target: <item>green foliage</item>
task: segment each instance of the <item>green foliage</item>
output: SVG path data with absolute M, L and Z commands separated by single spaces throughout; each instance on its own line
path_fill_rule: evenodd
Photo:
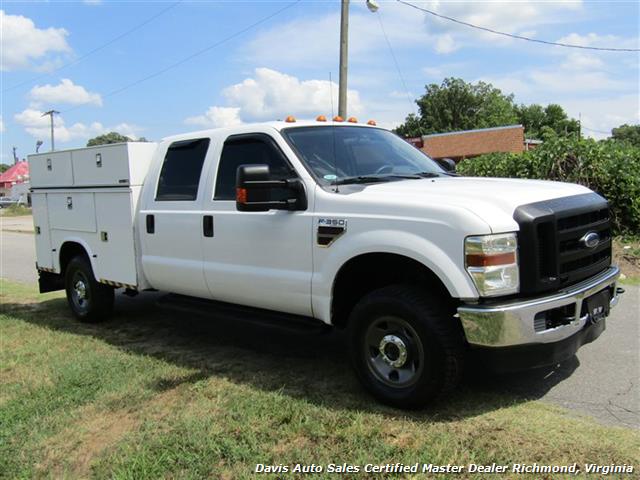
M 612 130 L 612 138 L 617 141 L 620 141 L 628 143 L 637 147 L 640 147 L 640 125 L 632 125 L 624 124 Z
M 12 165 L 1 163 L 0 164 L 0 174 L 1 174 L 8 170 L 11 166 Z
M 506 95 L 490 84 L 481 81 L 475 84 L 466 82 L 459 78 L 446 78 L 441 85 L 431 84 L 426 86 L 426 93 L 416 101 L 420 110 L 419 120 L 414 114 L 408 116 L 405 123 L 397 128 L 396 132 L 403 136 L 418 136 L 428 134 L 500 126 L 517 123 L 517 118 L 514 110 L 513 95 Z
M 475 176 L 520 178 L 553 180 L 581 184 L 599 193 L 609 200 L 611 208 L 615 233 L 640 233 L 640 148 L 625 143 L 611 142 L 598 142 L 592 139 L 581 139 L 565 137 L 556 137 L 548 140 L 536 149 L 519 154 L 507 153 L 495 153 L 464 160 L 458 166 L 458 172 L 463 175 Z
M 544 140 L 558 136 L 573 135 L 579 133 L 579 122 L 569 117 L 560 105 L 550 104 L 545 107 L 537 104 L 527 105 L 515 105 L 513 94 L 506 95 L 492 85 L 484 82 L 468 83 L 459 78 L 446 78 L 441 85 L 431 84 L 425 87 L 426 93 L 415 102 L 419 105 L 420 115 L 411 114 L 406 117 L 405 123 L 396 128 L 395 132 L 404 137 L 415 137 L 428 134 L 503 126 L 520 123 L 525 127 L 526 138 L 540 139 Z
M 144 142 L 148 141 L 143 137 L 136 140 L 132 139 L 117 132 L 109 132 L 109 133 L 101 135 L 91 139 L 87 143 L 87 147 L 108 144 L 123 143 L 137 141 Z
M 534 139 L 547 139 L 557 136 L 565 136 L 579 133 L 579 122 L 574 119 L 570 119 L 562 107 L 556 104 L 550 104 L 545 107 L 538 104 L 514 106 L 518 118 L 518 122 L 524 126 L 526 137 Z

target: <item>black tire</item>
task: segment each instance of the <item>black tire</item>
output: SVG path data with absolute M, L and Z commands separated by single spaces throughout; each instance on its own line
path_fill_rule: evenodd
M 113 311 L 114 297 L 114 291 L 112 287 L 96 282 L 89 259 L 83 255 L 75 256 L 68 264 L 65 273 L 65 287 L 67 299 L 70 308 L 75 317 L 81 322 L 92 323 L 103 321 L 109 317 Z
M 465 352 L 463 335 L 450 306 L 442 298 L 410 285 L 395 285 L 374 291 L 364 297 L 353 309 L 348 322 L 351 359 L 360 381 L 379 401 L 400 408 L 419 408 L 449 393 L 458 385 L 463 372 Z

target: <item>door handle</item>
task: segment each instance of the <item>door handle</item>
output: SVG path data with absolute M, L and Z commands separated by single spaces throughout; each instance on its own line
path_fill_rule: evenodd
M 154 234 L 155 232 L 155 219 L 154 215 L 147 215 L 146 218 L 146 230 L 148 234 Z
M 213 237 L 214 235 L 214 229 L 213 216 L 211 215 L 206 215 L 204 216 L 203 217 L 203 233 L 205 237 Z

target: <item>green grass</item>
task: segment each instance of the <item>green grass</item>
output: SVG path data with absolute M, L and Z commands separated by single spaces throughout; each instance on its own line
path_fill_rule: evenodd
M 32 212 L 31 209 L 23 205 L 11 205 L 2 209 L 2 216 L 9 217 L 20 216 L 31 215 Z
M 540 464 L 626 463 L 640 466 L 640 436 L 637 431 L 603 426 L 543 403 L 503 392 L 498 381 L 467 382 L 453 398 L 422 411 L 404 412 L 378 405 L 363 392 L 348 368 L 342 338 L 336 335 L 285 334 L 253 326 L 165 313 L 155 308 L 153 298 L 127 300 L 112 321 L 99 325 L 82 325 L 71 319 L 61 293 L 39 295 L 30 287 L 2 281 L 0 328 L 0 478 L 17 478 L 251 478 L 255 464 L 421 462 L 439 464 L 536 462 Z M 384 474 L 360 474 L 345 478 L 385 478 Z M 263 478 L 303 478 L 303 475 L 267 475 Z M 304 478 L 341 478 L 333 473 Z

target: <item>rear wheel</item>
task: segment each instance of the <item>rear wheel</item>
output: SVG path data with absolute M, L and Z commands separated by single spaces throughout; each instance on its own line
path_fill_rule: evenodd
M 82 255 L 73 258 L 67 266 L 65 274 L 65 285 L 67 300 L 70 308 L 75 317 L 82 322 L 98 322 L 104 320 L 109 317 L 113 310 L 114 296 L 113 288 L 97 282 L 94 276 L 90 262 L 86 256 Z
M 351 358 L 358 376 L 366 388 L 380 401 L 401 408 L 413 408 L 422 406 L 451 391 L 458 383 L 462 373 L 464 356 L 463 338 L 450 309 L 444 305 L 442 299 L 411 285 L 397 285 L 374 291 L 363 298 L 355 307 L 349 320 Z

